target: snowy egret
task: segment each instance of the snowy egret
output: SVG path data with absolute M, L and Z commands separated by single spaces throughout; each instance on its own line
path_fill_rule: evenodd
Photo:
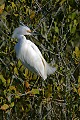
M 14 30 L 12 37 L 12 38 L 16 38 L 18 39 L 18 43 L 15 45 L 15 49 L 17 58 L 21 60 L 24 66 L 26 67 L 31 71 L 38 74 L 39 75 L 45 80 L 47 77 L 47 75 L 53 74 L 56 70 L 56 68 L 54 67 L 52 67 L 46 62 L 37 46 L 32 42 L 30 40 L 26 39 L 25 35 L 32 35 L 31 32 L 30 28 L 26 27 L 28 26 L 23 25 L 21 26 L 20 26 Z

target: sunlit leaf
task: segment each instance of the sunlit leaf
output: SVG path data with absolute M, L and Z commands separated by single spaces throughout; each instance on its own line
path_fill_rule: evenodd
M 78 47 L 75 47 L 75 51 L 73 51 L 73 55 L 75 55 L 75 59 L 76 57 L 75 62 L 77 64 L 78 64 L 80 60 L 80 51 Z
M 14 66 L 14 63 L 12 62 L 9 63 L 11 64 L 9 65 Z
M 28 69 L 25 69 L 25 73 L 24 76 L 27 77 L 28 75 Z
M 33 10 L 30 15 L 30 19 L 33 19 L 35 16 L 35 12 Z
M 20 15 L 18 14 L 14 14 L 15 17 L 16 15 L 16 17 Z
M 78 47 L 75 47 L 75 51 L 73 53 L 75 54 L 77 58 L 80 57 L 80 51 Z
M 20 60 L 19 59 L 17 64 L 19 68 L 23 65 L 22 64 Z
M 5 87 L 6 85 L 6 81 L 4 77 L 2 76 L 4 75 L 0 75 L 0 79 L 2 82 Z
M 55 32 L 58 33 L 59 33 L 59 30 L 56 22 L 54 22 L 55 24 Z
M 31 90 L 32 94 L 39 94 L 39 89 L 33 89 Z
M 77 93 L 77 89 L 74 85 L 73 83 L 72 85 L 73 91 Z
M 30 85 L 26 80 L 25 83 L 26 88 L 29 88 L 30 86 Z
M 7 85 L 10 85 L 11 80 L 9 79 L 7 79 Z
M 14 103 L 13 101 L 10 105 L 10 107 L 14 107 Z
M 61 0 L 60 5 L 61 5 L 67 0 Z
M 78 26 L 76 25 L 78 24 L 76 18 L 74 21 L 74 26 Z
M 23 93 L 16 92 L 15 97 L 15 98 L 20 99 L 20 97 L 22 94 Z
M 14 73 L 18 75 L 18 71 L 16 66 L 14 69 Z
M 15 86 L 10 86 L 9 88 L 12 92 L 12 90 L 16 92 L 16 90 Z
M 4 98 L 2 97 L 0 97 L 0 104 L 2 104 Z
M 9 107 L 9 105 L 5 104 L 3 105 L 2 105 L 0 109 L 4 111 L 8 109 Z
M 15 6 L 16 6 L 14 2 L 11 2 L 12 6 L 13 9 Z
M 1 15 L 3 11 L 5 6 L 5 3 L 1 5 L 0 8 L 0 13 Z
M 24 111 L 24 107 L 22 105 L 22 111 Z
M 7 91 L 5 90 L 3 92 L 5 96 L 7 93 Z
M 59 92 L 61 88 L 59 87 L 61 86 L 57 86 L 57 89 Z
M 34 74 L 32 80 L 37 80 L 37 76 L 38 75 Z
M 73 12 L 71 15 L 72 20 L 74 20 L 74 19 L 76 16 L 76 12 Z

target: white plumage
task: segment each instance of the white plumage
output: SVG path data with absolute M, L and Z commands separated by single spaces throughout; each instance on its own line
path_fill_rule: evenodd
M 37 46 L 32 42 L 29 40 L 28 41 L 24 35 L 31 35 L 31 31 L 30 28 L 29 28 L 26 26 L 21 26 L 17 28 L 16 28 L 13 33 L 12 38 L 16 38 L 18 39 L 18 43 L 15 45 L 15 49 L 17 58 L 21 60 L 25 67 L 26 67 L 31 71 L 36 73 L 41 76 L 44 80 L 48 77 L 46 76 L 52 74 L 56 71 L 56 68 L 54 67 L 52 67 L 46 62 Z

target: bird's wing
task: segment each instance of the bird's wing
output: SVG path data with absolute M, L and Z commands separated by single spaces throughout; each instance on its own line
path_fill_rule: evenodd
M 53 74 L 56 70 L 56 68 L 55 67 L 51 67 L 45 60 L 42 55 L 40 51 L 36 45 L 30 41 L 27 42 L 31 45 L 31 46 L 38 54 L 40 57 L 42 61 L 42 63 L 44 67 L 45 73 L 49 74 L 47 75 Z
M 34 50 L 34 51 L 38 53 L 38 56 L 39 54 L 42 59 L 43 57 L 40 51 L 36 45 L 32 42 L 29 40 L 27 40 L 27 42 Z
M 26 66 L 27 67 L 31 70 L 32 68 L 32 70 L 37 72 L 39 75 L 43 77 L 43 79 L 46 79 L 47 77 L 47 73 L 46 69 L 47 71 L 46 66 L 46 62 L 41 53 L 37 46 L 33 43 L 31 41 L 27 40 L 26 43 L 27 41 L 27 47 L 26 45 L 24 49 L 26 49 L 25 53 L 26 55 L 24 58 L 24 63 Z M 27 48 L 28 46 L 28 50 Z
M 44 66 L 45 67 L 46 67 L 46 63 L 47 64 L 40 51 L 36 45 L 32 42 L 28 40 L 29 41 L 27 41 L 29 45 L 30 43 L 30 45 L 33 49 L 40 57 Z

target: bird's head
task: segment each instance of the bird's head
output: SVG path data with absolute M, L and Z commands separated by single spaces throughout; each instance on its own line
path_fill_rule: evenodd
M 14 30 L 12 37 L 12 38 L 16 38 L 20 35 L 31 35 L 31 31 L 29 27 L 28 29 L 28 27 L 24 25 L 25 26 L 20 26 Z

